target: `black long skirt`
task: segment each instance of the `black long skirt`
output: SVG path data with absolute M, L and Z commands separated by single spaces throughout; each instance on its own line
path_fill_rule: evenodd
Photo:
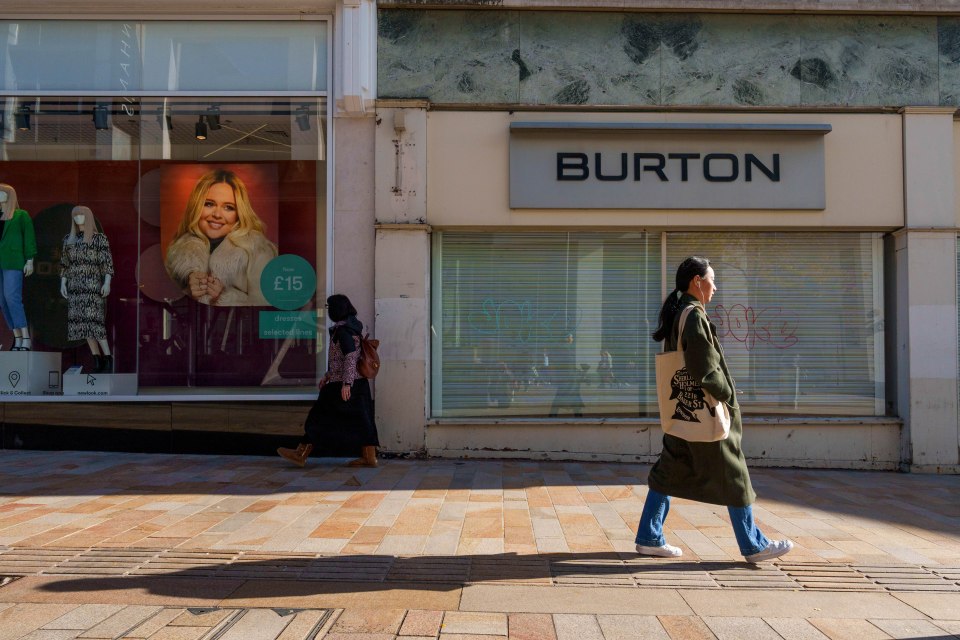
M 374 415 L 373 402 L 368 381 L 359 377 L 352 385 L 350 401 L 345 402 L 341 399 L 341 383 L 334 382 L 324 385 L 308 415 L 305 424 L 305 434 L 307 439 L 314 447 L 312 456 L 359 456 L 363 446 L 379 446 L 378 436 Z

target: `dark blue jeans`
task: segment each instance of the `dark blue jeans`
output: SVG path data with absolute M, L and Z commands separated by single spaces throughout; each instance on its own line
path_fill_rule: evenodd
M 666 544 L 663 535 L 663 525 L 670 507 L 670 497 L 648 488 L 648 493 L 644 506 L 639 525 L 635 543 L 644 546 L 658 547 Z M 755 524 L 752 512 L 752 506 L 742 507 L 727 507 L 741 555 L 748 556 L 767 548 L 769 541 Z

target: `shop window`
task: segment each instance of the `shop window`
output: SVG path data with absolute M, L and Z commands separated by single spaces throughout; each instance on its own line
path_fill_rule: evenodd
M 33 274 L 24 279 L 23 298 L 34 358 L 42 357 L 50 384 L 21 395 L 71 395 L 67 374 L 82 374 L 85 394 L 106 396 L 246 394 L 250 397 L 312 391 L 323 369 L 322 300 L 326 292 L 326 98 L 225 98 L 11 97 L 4 101 L 1 181 L 14 188 L 20 208 L 28 212 L 38 245 Z M 104 250 L 91 259 L 78 237 L 95 234 Z M 26 383 L 2 373 L 0 392 L 24 392 Z M 15 342 L 11 326 L 0 329 L 4 349 Z M 88 209 L 83 224 L 75 220 L 78 205 Z M 109 272 L 111 286 L 101 297 L 100 288 Z M 84 290 L 86 279 L 96 280 L 94 288 Z
M 568 233 L 560 232 L 480 233 L 447 231 L 435 233 L 433 288 L 432 414 L 436 417 L 499 416 L 656 416 L 654 357 L 661 347 L 650 338 L 665 291 L 672 289 L 675 266 L 687 255 L 707 255 L 717 272 L 718 292 L 707 310 L 718 331 L 746 413 L 843 414 L 882 415 L 884 410 L 882 260 L 879 234 L 831 233 Z
M 641 233 L 444 233 L 437 234 L 434 284 L 433 414 L 437 416 L 557 416 L 649 413 L 654 406 L 653 357 L 658 347 L 649 339 L 661 297 L 660 235 Z
M 883 415 L 885 410 L 884 373 L 884 331 L 881 236 L 874 233 L 667 233 L 667 265 L 676 265 L 689 254 L 708 256 L 716 273 L 718 291 L 707 309 L 718 330 L 727 361 L 738 387 L 745 412 Z

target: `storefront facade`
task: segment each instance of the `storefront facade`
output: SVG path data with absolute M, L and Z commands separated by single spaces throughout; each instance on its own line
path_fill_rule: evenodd
M 652 461 L 661 447 L 653 375 L 655 317 L 680 260 L 691 254 L 706 255 L 716 269 L 719 291 L 708 312 L 717 327 L 744 406 L 745 451 L 752 464 L 956 472 L 958 467 L 957 226 L 952 39 L 954 17 L 927 16 L 787 16 L 741 15 L 524 11 L 419 10 L 400 2 L 380 11 L 378 67 L 376 306 L 387 361 L 378 384 L 378 416 L 391 417 L 393 446 L 437 455 Z M 437 52 L 471 51 L 461 60 Z
M 232 16 L 219 15 L 213 3 L 195 3 L 188 8 L 134 2 L 86 7 L 87 15 L 52 2 L 23 16 L 4 6 L 2 62 L 3 134 L 0 180 L 32 223 L 21 246 L 36 245 L 22 292 L 24 323 L 15 313 L 5 316 L 0 363 L 2 369 L 4 447 L 212 451 L 270 450 L 280 437 L 296 438 L 325 367 L 324 298 L 335 290 L 350 290 L 372 331 L 372 276 L 373 210 L 364 193 L 372 190 L 372 157 L 374 15 L 373 3 L 314 3 L 308 10 L 298 4 L 265 2 Z

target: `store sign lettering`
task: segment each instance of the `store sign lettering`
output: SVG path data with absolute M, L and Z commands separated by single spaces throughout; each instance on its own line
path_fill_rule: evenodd
M 752 182 L 755 175 L 762 175 L 772 182 L 781 182 L 780 153 L 774 153 L 766 165 L 756 154 L 711 153 L 704 154 L 688 152 L 663 154 L 659 153 L 620 152 L 618 161 L 616 154 L 611 157 L 598 152 L 593 154 L 592 173 L 589 154 L 577 152 L 557 152 L 556 157 L 556 180 L 561 181 L 585 181 L 592 177 L 599 181 L 625 181 L 631 176 L 633 181 L 640 181 L 643 175 L 648 172 L 663 182 L 674 180 L 689 181 L 691 161 L 699 161 L 704 180 L 711 182 L 732 182 L 742 179 L 746 182 Z
M 509 190 L 511 209 L 596 210 L 819 210 L 826 208 L 824 135 L 831 130 L 829 125 L 753 124 L 622 123 L 530 122 L 511 124 L 509 148 Z

